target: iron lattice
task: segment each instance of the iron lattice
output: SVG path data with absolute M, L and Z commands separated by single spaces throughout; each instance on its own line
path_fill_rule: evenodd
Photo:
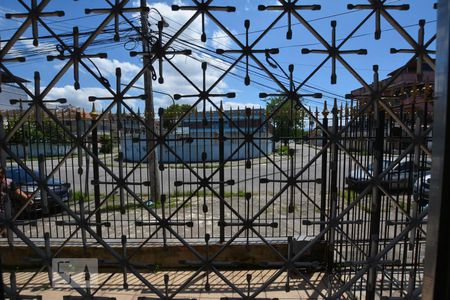
M 414 201 L 411 186 L 406 192 L 393 194 L 383 182 L 397 180 L 388 174 L 405 159 L 412 162 L 411 177 L 432 158 L 428 139 L 431 131 L 432 87 L 423 83 L 424 65 L 435 70 L 432 47 L 436 37 L 425 40 L 425 22 L 421 19 L 417 41 L 397 22 L 391 11 L 414 9 L 405 4 L 391 4 L 381 0 L 369 0 L 366 4 L 348 5 L 348 9 L 367 10 L 367 14 L 344 39 L 336 38 L 337 22 L 331 21 L 331 42 L 303 17 L 304 10 L 320 11 L 321 5 L 303 5 L 298 1 L 279 0 L 279 4 L 258 5 L 261 14 L 274 10 L 278 16 L 251 42 L 251 21 L 245 20 L 243 41 L 225 26 L 222 18 L 236 10 L 230 6 L 216 6 L 213 0 L 193 0 L 192 6 L 172 5 L 174 11 L 192 11 L 192 16 L 175 32 L 167 34 L 162 20 L 149 35 L 132 14 L 149 14 L 148 6 L 134 7 L 130 0 L 103 1 L 104 8 L 89 8 L 84 12 L 104 17 L 94 30 L 85 33 L 74 27 L 70 35 L 58 34 L 52 17 L 67 17 L 63 11 L 48 11 L 51 0 L 31 1 L 31 6 L 20 0 L 23 12 L 7 14 L 6 18 L 19 19 L 20 25 L 0 50 L 0 67 L 2 75 L 12 79 L 29 98 L 12 100 L 12 104 L 21 103 L 20 109 L 2 114 L 1 162 L 4 167 L 21 166 L 37 184 L 31 198 L 40 197 L 44 213 L 51 209 L 46 202 L 50 196 L 63 210 L 43 218 L 19 218 L 28 204 L 13 210 L 9 196 L 5 201 L 5 212 L 0 221 L 7 229 L 7 237 L 1 241 L 5 247 L 27 246 L 43 266 L 37 273 L 51 268 L 51 259 L 57 257 L 71 243 L 81 248 L 100 246 L 113 260 L 100 263 L 122 269 L 124 288 L 128 288 L 130 275 L 161 299 L 174 298 L 201 277 L 206 276 L 205 291 L 216 288 L 209 280 L 212 276 L 243 299 L 255 299 L 282 279 L 286 291 L 298 289 L 299 281 L 318 298 L 333 299 L 349 298 L 402 297 L 420 297 L 427 210 Z M 383 19 L 409 44 L 411 49 L 392 49 L 391 54 L 411 53 L 409 61 L 386 82 L 379 79 L 378 66 L 373 66 L 373 81 L 367 81 L 343 56 L 364 55 L 371 49 L 346 49 L 347 42 L 373 17 L 375 21 L 375 40 L 381 39 Z M 194 94 L 175 91 L 174 100 L 194 99 L 189 109 L 164 129 L 165 111 L 140 113 L 129 101 L 147 101 L 152 97 L 147 87 L 141 94 L 133 93 L 133 87 L 146 75 L 164 85 L 166 68 L 170 68 L 193 87 Z M 301 40 L 293 30 L 295 19 L 322 49 L 301 48 L 302 55 L 322 54 L 325 59 L 299 82 L 292 64 L 286 73 L 278 63 L 279 47 L 264 48 L 264 39 L 286 18 L 288 22 L 286 40 Z M 39 72 L 34 72 L 34 88 L 30 88 L 15 76 L 15 67 L 31 58 L 13 52 L 22 35 L 31 29 L 33 46 L 39 47 L 45 30 L 58 48 L 44 59 L 61 63 L 55 76 L 42 89 Z M 133 258 L 155 241 L 165 248 L 183 246 L 194 260 L 179 263 L 195 271 L 169 289 L 170 277 L 165 275 L 162 286 L 144 274 L 156 267 L 136 263 Z M 365 89 L 364 93 L 350 96 L 345 106 L 325 103 L 321 113 L 306 106 L 306 98 L 323 98 L 317 90 L 304 91 L 310 79 L 323 69 L 328 60 L 331 64 L 331 84 L 338 83 L 336 64 L 340 64 Z M 86 101 L 107 103 L 101 112 L 93 113 L 54 110 L 50 104 L 67 100 L 47 98 L 65 75 L 72 71 L 74 91 L 83 88 L 81 69 L 108 95 L 92 94 Z M 258 76 L 268 77 L 272 85 L 260 93 L 261 98 L 278 97 L 282 100 L 271 113 L 249 107 L 239 111 L 225 109 L 217 99 L 233 98 L 240 94 L 232 91 L 215 91 L 224 80 L 234 75 L 237 69 L 244 87 L 256 85 Z M 132 57 L 142 57 L 143 67 L 126 78 L 119 67 L 115 73 L 116 83 L 110 84 L 88 61 L 107 58 L 110 53 L 97 52 L 96 43 L 105 35 L 115 43 L 144 43 L 143 51 L 121 49 Z M 217 58 L 228 62 L 211 84 L 207 73 L 215 66 L 209 61 L 202 61 L 198 48 L 182 38 L 196 20 L 201 20 L 201 42 L 207 42 L 207 26 L 217 26 L 233 43 L 235 49 L 216 49 Z M 261 245 L 276 259 L 250 267 L 244 284 L 226 276 L 227 268 L 242 268 L 238 262 L 222 261 L 221 254 L 241 243 L 248 249 Z M 32 160 L 19 154 L 20 142 L 49 128 L 65 142 L 66 148 L 53 159 L 45 151 Z M 411 93 L 427 92 L 424 106 L 413 103 L 407 108 L 393 104 L 402 96 L 389 90 L 404 69 L 417 62 L 417 86 Z M 305 120 L 304 134 L 297 134 L 297 127 L 274 139 L 274 118 L 286 104 L 291 115 Z M 202 80 L 195 82 L 173 58 L 181 55 L 200 60 Z M 358 192 L 350 192 L 345 181 L 348 170 L 357 166 L 370 183 Z M 75 198 L 65 202 L 47 180 L 58 176 L 70 180 Z M 13 271 L 6 294 L 14 297 L 26 289 L 28 282 L 17 288 Z M 252 281 L 252 267 L 274 271 L 260 282 Z M 285 154 L 271 154 L 271 144 L 280 142 L 289 145 Z M 106 131 L 111 136 L 111 154 L 98 148 L 108 143 L 98 141 Z M 327 250 L 321 258 L 303 259 L 319 245 Z M 127 143 L 140 149 L 138 158 L 130 159 L 125 150 Z M 77 288 L 81 296 L 90 297 L 102 289 Z M 191 133 L 183 131 L 184 124 L 196 123 L 200 129 Z M 147 160 L 156 156 L 160 158 L 153 171 Z M 213 121 L 218 123 L 218 134 L 207 131 Z M 44 138 L 34 143 L 47 147 L 53 142 Z M 304 240 L 301 249 L 293 251 L 300 236 Z M 395 126 L 401 133 L 396 138 L 390 134 Z M 212 159 L 214 144 L 218 150 L 216 159 Z M 382 163 L 387 155 L 391 158 L 389 165 Z M 160 190 L 155 188 L 155 180 L 160 180 Z M 149 203 L 148 195 L 159 195 Z M 200 241 L 204 250 L 194 247 Z M 275 240 L 287 247 L 277 247 Z M 179 152 L 177 146 L 190 151 Z M 234 142 L 235 148 L 225 149 Z

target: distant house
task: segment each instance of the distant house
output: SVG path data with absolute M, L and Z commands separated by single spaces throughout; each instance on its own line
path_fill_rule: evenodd
M 0 111 L 14 110 L 18 108 L 19 105 L 10 105 L 10 99 L 28 100 L 28 96 L 19 86 L 16 82 L 20 82 L 25 84 L 30 82 L 22 78 L 15 76 L 13 78 L 6 73 L 0 70 L 0 84 L 1 88 L 0 97 Z
M 219 116 L 219 111 L 214 111 L 200 112 L 194 111 L 183 119 L 173 131 L 169 134 L 166 142 L 169 147 L 162 147 L 158 152 L 160 161 L 165 162 L 179 162 L 180 158 L 186 162 L 201 162 L 205 152 L 206 156 L 206 161 L 219 161 L 219 139 L 220 135 Z M 225 138 L 224 145 L 224 157 L 233 160 L 249 159 L 263 156 L 263 153 L 268 154 L 272 152 L 272 136 L 269 122 L 265 122 L 266 118 L 266 111 L 263 109 L 252 109 L 248 115 L 248 110 L 243 109 L 241 110 L 231 110 L 224 112 L 223 118 L 224 122 L 223 134 Z M 122 142 L 122 149 L 125 159 L 132 161 L 139 161 L 146 154 L 147 144 L 145 141 L 145 133 L 139 133 L 140 142 L 136 142 L 136 135 L 131 134 L 127 134 Z M 245 137 L 251 133 L 253 136 L 253 143 L 246 143 Z
M 256 131 L 256 136 L 261 136 L 266 135 L 270 127 L 270 122 L 263 123 L 266 119 L 266 109 L 255 109 L 249 110 L 249 116 L 244 108 L 239 110 L 231 110 L 223 112 L 224 126 L 224 135 L 231 138 L 241 136 L 245 133 L 251 133 Z M 180 129 L 185 130 L 184 134 L 189 134 L 197 136 L 206 135 L 219 135 L 219 111 L 214 111 L 200 112 L 194 111 L 180 122 Z M 204 124 L 204 120 L 206 120 L 207 124 Z
M 406 123 L 414 122 L 417 116 L 422 116 L 422 119 L 426 115 L 427 124 L 423 125 L 423 129 L 432 123 L 435 72 L 427 63 L 423 63 L 421 77 L 417 73 L 417 61 L 412 61 L 407 64 L 389 73 L 389 77 L 380 81 L 380 87 L 384 87 L 389 84 L 382 96 L 396 114 Z M 407 143 L 400 145 L 400 142 L 393 142 L 404 134 L 400 125 L 396 122 L 392 122 L 387 134 L 385 142 L 390 142 L 395 144 L 394 148 L 401 149 L 405 148 Z M 361 107 L 371 98 L 367 88 L 361 87 L 350 92 L 351 98 L 356 100 L 358 106 Z M 363 117 L 360 121 L 353 122 L 356 127 L 361 139 L 370 135 L 369 130 L 369 124 Z M 372 149 L 372 142 L 366 140 L 367 145 L 362 145 L 359 142 L 353 141 L 355 148 L 359 148 L 363 150 L 368 150 Z M 432 139 L 430 134 L 429 139 Z
M 73 134 L 76 134 L 78 130 L 83 133 L 89 129 L 92 125 L 94 114 L 98 116 L 101 112 L 97 112 L 94 105 L 92 111 L 87 111 L 81 108 L 73 106 L 69 104 L 67 105 L 60 105 L 56 108 L 51 110 L 52 112 L 66 127 L 70 129 Z M 117 114 L 108 112 L 96 126 L 99 135 L 117 135 Z M 139 128 L 139 123 L 137 119 L 132 119 L 130 115 L 124 114 L 121 119 L 124 127 L 125 133 L 133 131 L 129 128 Z
M 435 73 L 433 69 L 426 63 L 423 63 L 421 76 L 418 76 L 417 71 L 417 61 L 411 61 L 406 65 L 395 70 L 388 74 L 389 77 L 380 81 L 380 86 L 384 87 L 391 82 L 386 90 L 382 95 L 386 97 L 385 101 L 389 102 L 391 107 L 396 111 L 403 110 L 403 112 L 409 113 L 413 111 L 420 111 L 424 112 L 426 110 L 428 114 L 432 114 L 432 103 L 434 91 Z M 369 94 L 365 86 L 351 91 L 350 96 L 354 98 L 362 105 L 368 101 Z M 395 78 L 392 82 L 393 76 Z M 390 99 L 394 97 L 396 99 Z

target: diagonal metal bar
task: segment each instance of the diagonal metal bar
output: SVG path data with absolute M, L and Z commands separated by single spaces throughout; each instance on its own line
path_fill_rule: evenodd
M 382 28 L 381 30 L 381 18 L 382 12 L 387 12 L 387 10 L 399 10 L 404 11 L 409 10 L 410 6 L 407 4 L 400 4 L 390 5 L 384 4 L 388 1 L 384 0 L 369 0 L 370 4 L 358 4 L 356 5 L 352 4 L 348 4 L 347 7 L 349 10 L 356 9 L 367 9 L 372 10 L 371 14 L 375 14 L 375 31 L 374 36 L 375 40 L 379 40 L 381 37 Z
M 336 27 L 337 23 L 334 19 L 332 22 L 331 20 L 332 34 L 332 40 L 331 45 L 328 46 L 326 50 L 320 50 L 304 48 L 301 50 L 302 54 L 316 53 L 321 54 L 328 54 L 332 61 L 331 80 L 331 84 L 337 84 L 336 65 L 336 60 L 342 61 L 342 54 L 348 54 L 367 55 L 367 49 L 347 50 L 341 50 L 340 47 L 342 44 L 338 46 L 336 42 Z M 354 70 L 348 65 L 344 65 L 351 70 Z M 357 74 L 356 72 L 353 73 Z M 358 77 L 359 79 L 359 74 Z
M 406 237 L 409 232 L 416 227 L 420 225 L 420 221 L 429 213 L 425 210 L 414 220 L 394 238 L 390 242 L 388 245 L 386 245 L 372 261 L 375 263 L 381 259 L 382 259 L 384 255 L 390 251 L 396 244 Z M 365 274 L 370 266 L 371 265 L 366 265 L 361 268 L 356 275 L 349 280 L 333 295 L 331 299 L 338 299 L 348 288 L 350 286 Z

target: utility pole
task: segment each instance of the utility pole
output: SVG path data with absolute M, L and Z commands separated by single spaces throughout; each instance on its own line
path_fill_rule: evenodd
M 146 130 L 147 149 L 153 149 L 148 157 L 148 178 L 150 182 L 150 192 L 151 198 L 150 200 L 154 202 L 159 201 L 160 197 L 160 180 L 157 165 L 157 150 L 152 148 L 155 146 L 155 138 L 154 134 L 155 130 L 155 118 L 153 97 L 152 78 L 151 70 L 147 67 L 144 73 L 144 87 L 146 96 L 145 105 L 145 120 L 146 124 L 151 130 Z M 148 16 L 148 11 L 141 9 L 140 14 L 141 19 L 142 47 L 144 53 L 149 53 L 150 51 L 149 35 Z M 143 55 L 143 63 L 146 67 L 152 58 L 148 55 Z M 147 7 L 146 0 L 140 0 L 140 4 L 141 8 Z

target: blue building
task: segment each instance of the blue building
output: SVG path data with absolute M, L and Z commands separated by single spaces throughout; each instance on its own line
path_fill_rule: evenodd
M 194 111 L 179 122 L 175 128 L 171 130 L 166 140 L 167 144 L 158 150 L 159 161 L 166 163 L 174 163 L 182 161 L 189 162 L 202 162 L 205 157 L 207 162 L 219 161 L 220 140 L 219 111 L 200 112 Z M 231 110 L 223 112 L 223 119 L 224 153 L 225 160 L 239 160 L 256 158 L 272 152 L 273 146 L 270 122 L 266 122 L 266 111 L 262 109 L 244 109 L 242 110 Z M 145 133 L 125 134 L 121 144 L 125 159 L 129 161 L 139 161 L 146 154 L 147 146 Z

